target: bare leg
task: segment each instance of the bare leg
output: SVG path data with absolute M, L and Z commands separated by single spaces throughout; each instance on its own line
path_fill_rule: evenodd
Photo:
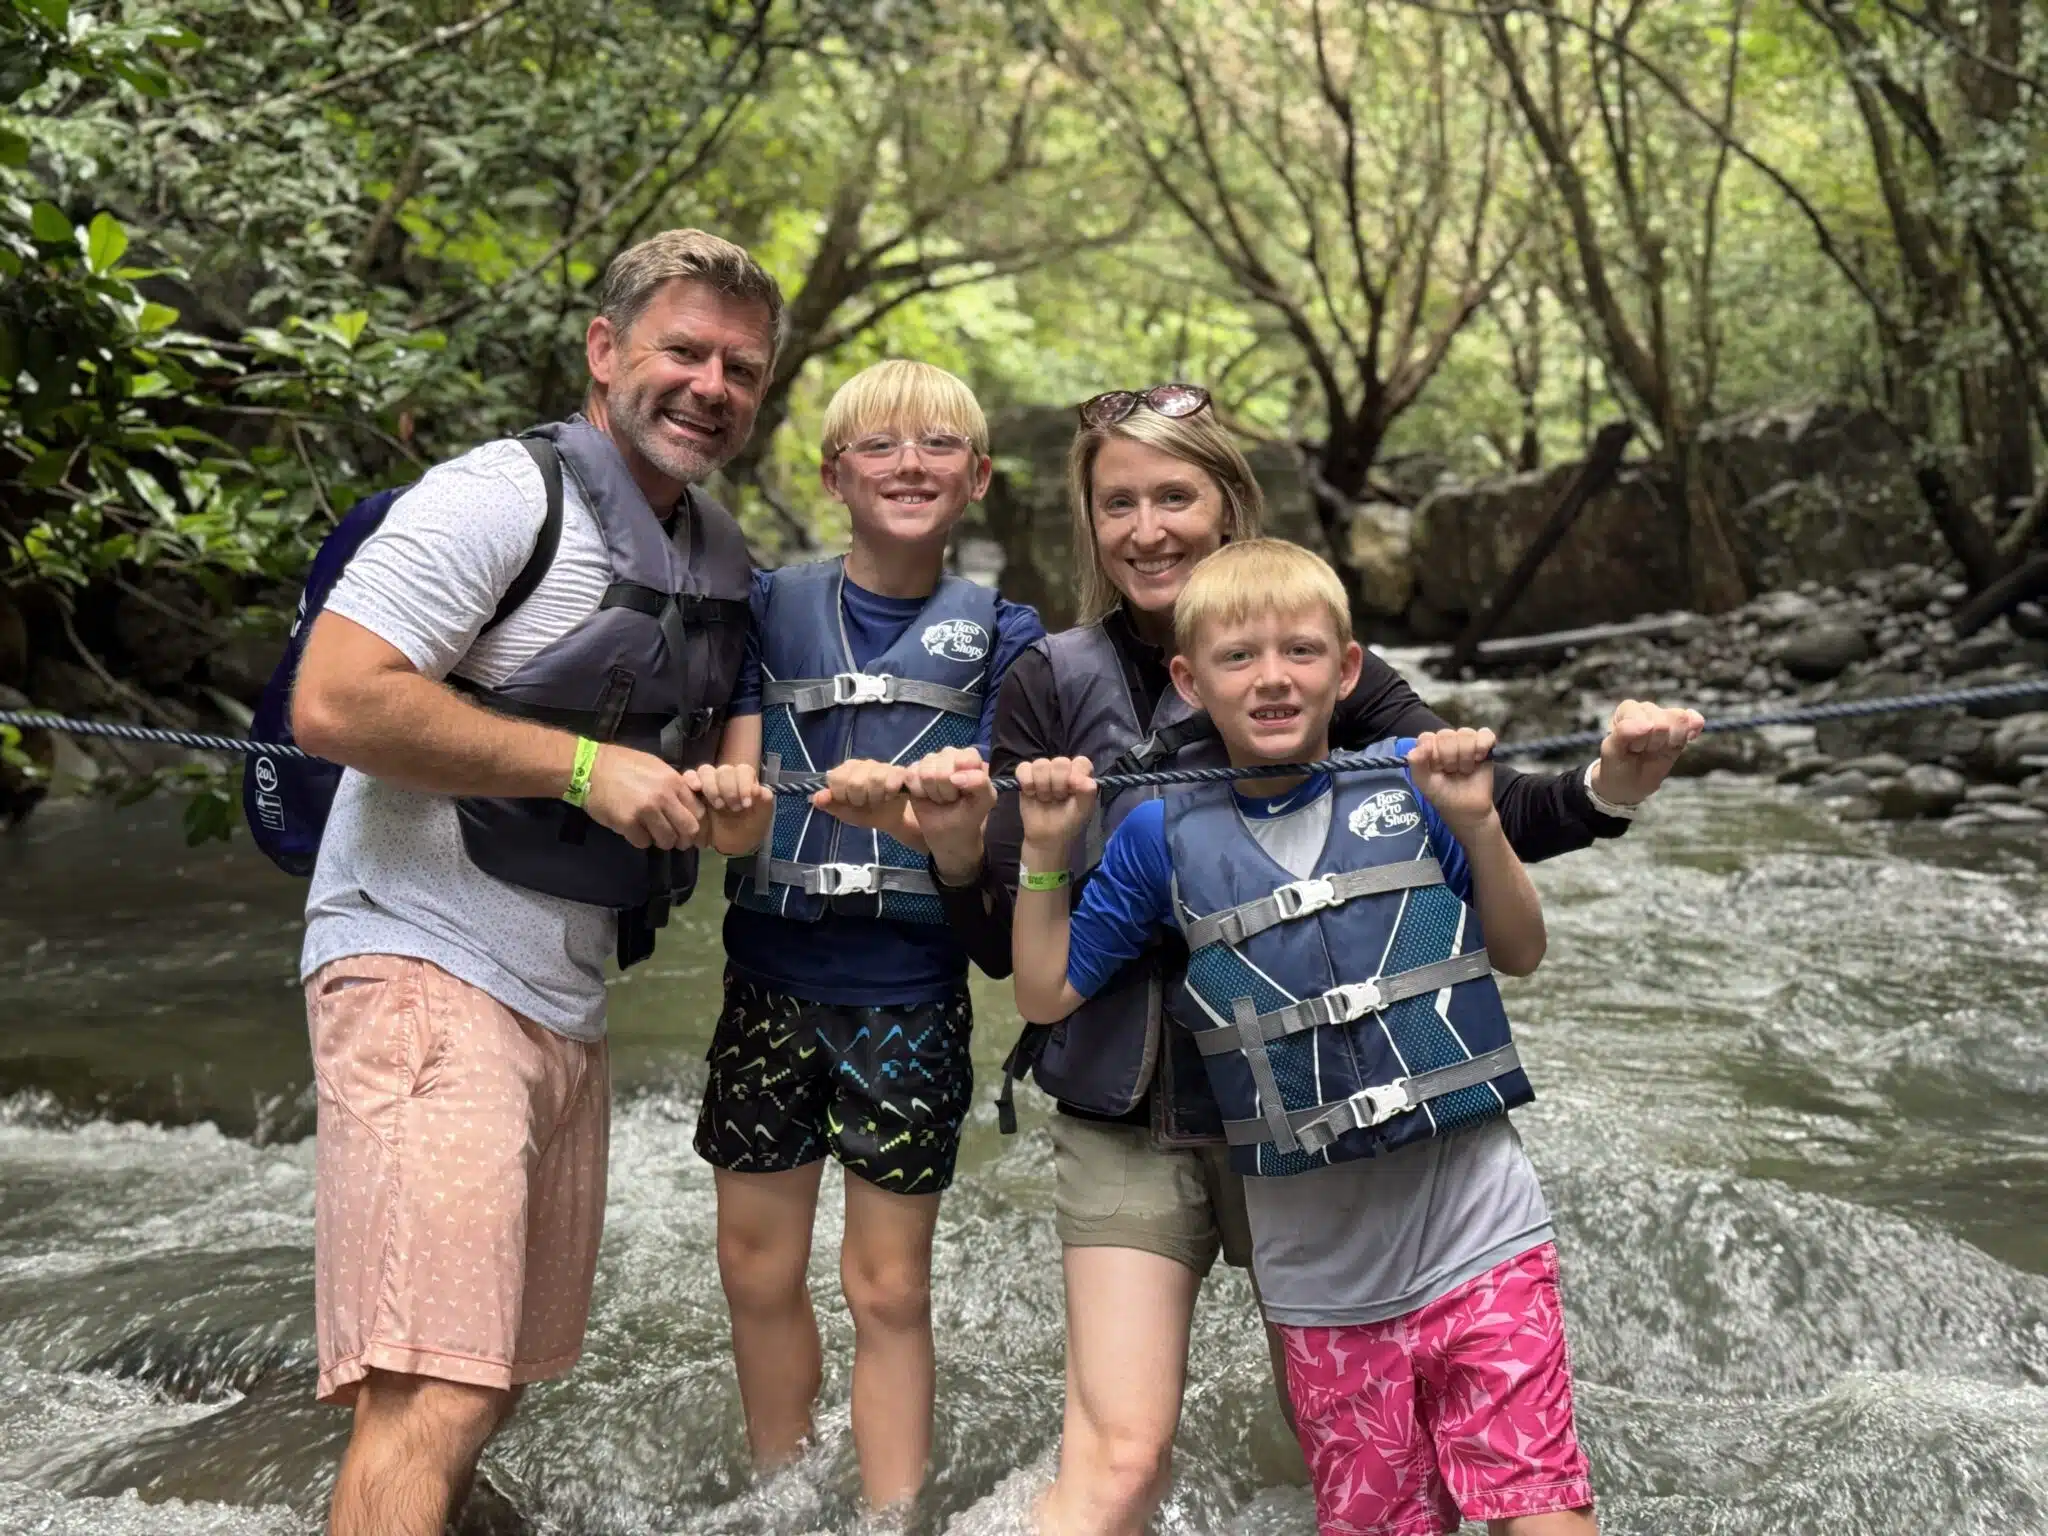
M 852 1428 L 867 1501 L 871 1509 L 886 1510 L 914 1498 L 922 1484 L 929 1460 L 935 1386 L 935 1370 L 930 1301 L 932 1242 L 941 1196 L 894 1194 L 850 1173 L 845 1180 L 845 1230 L 841 1261 L 842 1288 L 856 1328 L 852 1390 Z
M 1166 1490 L 1185 1380 L 1191 1321 L 1201 1278 L 1193 1270 L 1156 1254 L 1114 1247 L 1067 1247 L 1064 1254 L 1067 1328 L 1066 1403 L 1059 1471 L 1039 1510 L 1044 1536 L 1141 1536 Z
M 509 1412 L 511 1393 L 417 1376 L 373 1371 L 358 1387 L 351 1438 L 336 1480 L 329 1529 L 332 1536 L 438 1536 L 471 1481 L 484 1444 Z
M 1598 1526 L 1593 1509 L 1585 1508 L 1488 1521 L 1489 1536 L 1597 1536 Z
M 764 1174 L 715 1170 L 718 1267 L 730 1314 L 735 1362 L 752 1455 L 759 1466 L 770 1467 L 796 1458 L 811 1427 L 811 1411 L 823 1380 L 821 1345 L 806 1279 L 823 1160 L 790 1171 Z
M 451 1524 L 459 1523 L 472 1490 L 476 1469 L 474 1463 L 454 1493 L 449 1509 L 448 1520 Z M 525 1391 L 524 1385 L 519 1385 L 502 1394 L 502 1402 L 491 1432 L 493 1436 L 511 1419 Z

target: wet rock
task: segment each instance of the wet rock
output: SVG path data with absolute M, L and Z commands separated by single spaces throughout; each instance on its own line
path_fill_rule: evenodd
M 1777 782 L 1786 784 L 1803 785 L 1821 775 L 1835 770 L 1838 764 L 1836 759 L 1822 751 L 1794 754 L 1776 776 Z
M 1963 811 L 1950 816 L 1942 824 L 1944 830 L 1956 834 L 1987 828 L 1992 825 L 1991 817 L 1983 813 L 1972 811 Z
M 196 665 L 221 643 L 222 631 L 202 604 L 178 582 L 156 581 L 120 594 L 113 611 L 113 631 L 127 660 L 127 674 L 149 689 L 168 687 L 188 679 Z
M 1783 753 L 1755 732 L 1727 732 L 1703 736 L 1686 749 L 1673 768 L 1674 776 L 1699 777 L 1717 771 L 1750 774 L 1775 773 L 1784 761 Z
M 1843 761 L 1839 765 L 1840 771 L 1859 771 L 1873 778 L 1893 778 L 1903 775 L 1909 767 L 1908 760 L 1896 755 L 1887 753 L 1877 753 Z
M 2007 826 L 2030 827 L 2048 825 L 2048 811 L 2032 805 L 2015 805 L 1991 804 L 1974 808 L 1977 813 L 1986 817 L 1995 824 Z
M 1407 508 L 1396 504 L 1374 502 L 1353 508 L 1348 525 L 1350 557 L 1361 576 L 1361 597 L 1372 614 L 1396 618 L 1405 612 L 1415 591 L 1414 514 Z
M 1868 636 L 1854 623 L 1836 620 L 1822 620 L 1804 627 L 1788 638 L 1778 649 L 1778 660 L 1794 677 L 1807 682 L 1827 681 L 1838 676 L 1852 665 L 1868 659 L 1871 653 Z
M 1876 798 L 1886 819 L 1904 820 L 1946 815 L 1965 799 L 1966 782 L 1961 774 L 1932 764 L 1915 764 L 1877 789 Z
M 1969 589 L 1965 582 L 1952 580 L 1943 584 L 1937 594 L 1938 600 L 1951 606 L 1958 604 L 1965 600 L 1969 594 Z
M 251 706 L 257 701 L 283 653 L 284 637 L 279 631 L 255 627 L 240 627 L 233 631 L 204 660 L 206 683 L 231 697 Z
M 1824 798 L 1867 796 L 1873 788 L 1869 776 L 1859 771 L 1839 771 L 1815 777 L 1805 786 L 1808 792 Z
M 2007 804 L 2019 804 L 2026 800 L 2026 794 L 2020 787 L 1996 783 L 1980 783 L 1968 785 L 1964 798 L 1970 805 Z
M 2010 717 L 1997 723 L 1975 755 L 1975 764 L 1985 776 L 2015 784 L 2032 774 L 2037 766 L 2024 760 L 2033 757 L 2048 757 L 2048 711 L 2035 711 Z
M 1803 583 L 1800 593 L 1780 591 L 1766 593 L 1746 605 L 1743 611 L 1765 627 L 1779 629 L 1814 618 L 1819 614 L 1819 605 L 1804 590 L 1809 587 L 1818 590 L 1816 583 Z
M 1924 613 L 1931 604 L 1939 600 L 1942 582 L 1933 572 L 1924 567 L 1907 565 L 1894 570 L 1895 581 L 1889 596 L 1889 604 L 1895 612 L 1906 614 Z
M 1835 808 L 1835 813 L 1838 819 L 1845 822 L 1862 822 L 1880 819 L 1883 814 L 1880 804 L 1873 796 L 1861 795 L 1850 799 Z

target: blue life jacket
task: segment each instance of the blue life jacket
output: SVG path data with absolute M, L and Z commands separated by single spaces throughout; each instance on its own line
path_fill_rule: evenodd
M 1246 1174 L 1282 1175 L 1381 1153 L 1491 1119 L 1532 1100 L 1485 951 L 1478 915 L 1444 884 L 1415 794 L 1399 770 L 1340 774 L 1335 781 L 1329 836 L 1311 877 L 1298 880 L 1271 858 L 1246 826 L 1229 785 L 1204 786 L 1168 797 L 1164 830 L 1175 880 L 1175 909 L 1190 953 L 1186 976 L 1168 1004 L 1193 1033 L 1221 1108 L 1233 1167 Z
M 1165 1145 L 1214 1141 L 1221 1132 L 1200 1068 L 1175 1049 L 1187 1032 L 1173 1029 L 1163 1010 L 1166 992 L 1184 957 L 1178 944 L 1168 938 L 1132 961 L 1070 1016 L 1054 1026 L 1026 1025 L 1006 1062 L 998 1102 L 999 1129 L 1015 1132 L 1014 1081 L 1030 1072 L 1042 1090 L 1071 1106 L 1098 1116 L 1128 1114 L 1159 1086 L 1167 1090 L 1153 1099 L 1154 1132 Z M 1089 757 L 1097 776 L 1178 766 L 1206 766 L 1224 760 L 1208 717 L 1192 712 L 1176 689 L 1168 688 L 1148 720 L 1141 717 L 1116 645 L 1099 622 L 1045 637 L 1035 645 L 1046 657 L 1063 730 L 1061 752 Z M 1077 903 L 1109 837 L 1134 808 L 1161 793 L 1157 788 L 1136 788 L 1106 793 L 1073 855 L 1071 900 Z
M 323 760 L 261 754 L 246 759 L 242 793 L 244 815 L 255 844 L 286 874 L 310 876 L 343 768 Z M 267 743 L 295 744 L 291 720 L 291 691 L 309 632 L 347 564 L 410 485 L 377 492 L 355 503 L 327 535 L 312 561 L 283 653 L 253 710 L 250 737 Z M 542 471 L 548 508 L 534 550 L 480 633 L 495 629 L 530 596 L 551 565 L 558 547 L 562 516 L 562 472 L 552 443 L 535 437 L 518 438 Z
M 908 764 L 935 750 L 975 745 L 994 653 L 997 595 L 988 588 L 948 573 L 891 649 L 857 670 L 842 626 L 843 561 L 835 559 L 774 571 L 758 638 L 762 675 L 763 771 L 768 780 L 817 774 L 854 758 Z M 726 894 L 743 906 L 813 923 L 828 909 L 852 915 L 943 924 L 945 915 L 923 855 L 885 834 L 845 825 L 797 794 L 778 797 L 771 831 L 754 857 L 728 863 Z

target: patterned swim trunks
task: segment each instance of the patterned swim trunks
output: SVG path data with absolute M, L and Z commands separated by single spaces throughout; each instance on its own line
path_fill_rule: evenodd
M 736 1172 L 784 1172 L 833 1154 L 846 1169 L 882 1189 L 907 1194 L 937 1194 L 952 1181 L 961 1129 L 972 1099 L 971 1000 L 965 986 L 943 1001 L 892 1007 L 817 1004 L 738 977 L 727 970 L 722 1011 L 709 1053 L 710 1076 L 695 1138 L 696 1151 L 714 1166 Z
M 1335 1327 L 1281 1327 L 1298 1432 L 1315 1488 L 1319 1531 L 1325 1536 L 1437 1536 L 1457 1530 L 1462 1520 L 1492 1521 L 1589 1507 L 1594 1502 L 1587 1461 L 1577 1441 L 1555 1245 L 1545 1243 L 1496 1266 L 1414 1311 L 1380 1323 Z

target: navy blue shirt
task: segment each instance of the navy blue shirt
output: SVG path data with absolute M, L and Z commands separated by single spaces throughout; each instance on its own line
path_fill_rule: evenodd
M 860 1006 L 906 1006 L 945 999 L 965 984 L 968 956 L 948 925 L 848 916 L 828 909 L 815 924 L 733 905 L 727 908 L 723 939 L 731 968 L 747 980 L 814 1002 Z M 891 648 L 922 611 L 929 597 L 897 598 L 871 593 L 845 578 L 840 584 L 844 630 L 855 668 L 863 669 Z M 984 757 L 988 757 L 1001 679 L 1018 656 L 1045 633 L 1034 608 L 998 598 L 994 636 L 976 742 Z M 761 712 L 760 633 L 774 572 L 756 571 L 752 596 L 753 620 L 731 706 L 733 716 Z

